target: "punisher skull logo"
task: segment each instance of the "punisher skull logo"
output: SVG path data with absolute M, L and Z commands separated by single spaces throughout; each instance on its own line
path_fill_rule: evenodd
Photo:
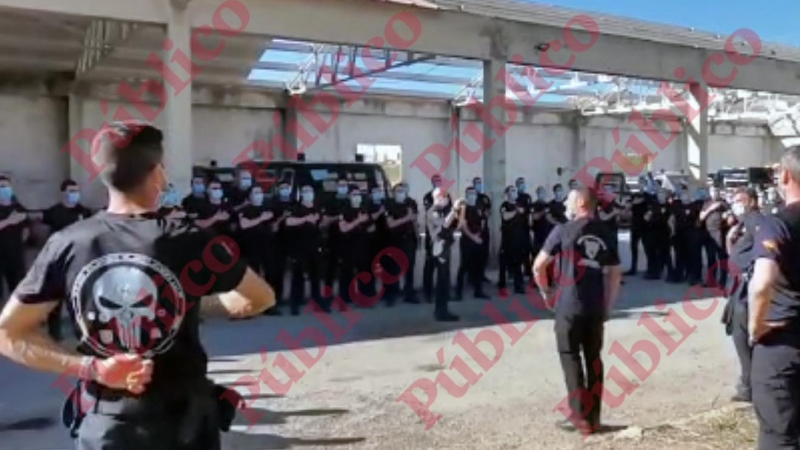
M 96 259 L 82 268 L 73 285 L 71 299 L 82 336 L 82 341 L 101 355 L 107 356 L 120 352 L 132 352 L 152 356 L 170 349 L 186 311 L 185 297 L 177 277 L 166 266 L 151 258 L 138 254 L 112 254 Z

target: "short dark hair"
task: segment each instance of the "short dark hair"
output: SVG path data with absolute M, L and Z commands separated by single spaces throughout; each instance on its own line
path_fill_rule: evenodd
M 749 200 L 758 203 L 758 193 L 756 189 L 752 188 L 748 188 L 740 187 L 742 188 L 737 188 L 733 196 L 743 194 L 747 196 Z
M 68 179 L 62 182 L 60 187 L 60 191 L 63 192 L 70 187 L 74 187 L 73 186 L 77 187 L 77 183 L 74 180 Z
M 105 166 L 100 178 L 107 186 L 121 192 L 126 193 L 139 189 L 149 175 L 157 166 L 163 162 L 164 151 L 163 146 L 163 132 L 150 124 L 134 122 L 116 122 L 101 130 L 95 139 L 93 147 L 97 148 L 102 160 L 101 165 Z

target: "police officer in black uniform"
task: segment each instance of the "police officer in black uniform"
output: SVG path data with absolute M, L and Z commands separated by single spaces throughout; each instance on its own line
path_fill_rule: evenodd
M 726 286 L 727 269 L 724 267 L 727 263 L 727 255 L 725 247 L 725 242 L 726 226 L 725 222 L 726 214 L 729 210 L 727 203 L 721 198 L 719 190 L 713 186 L 709 190 L 710 196 L 700 214 L 700 220 L 704 222 L 706 231 L 704 246 L 706 253 L 708 268 L 708 278 L 710 279 L 705 280 L 707 286 L 723 288 Z
M 700 188 L 695 191 L 693 201 L 689 204 L 687 222 L 687 248 L 686 252 L 687 258 L 687 283 L 692 286 L 702 284 L 703 266 L 702 250 L 706 236 L 706 232 L 704 224 L 700 219 L 700 214 L 704 208 L 706 194 L 704 189 Z
M 777 215 L 764 217 L 756 232 L 754 251 L 755 260 L 752 278 L 749 285 L 749 323 L 748 330 L 753 344 L 751 384 L 753 403 L 760 427 L 758 442 L 759 450 L 787 450 L 800 448 L 800 333 L 800 209 L 800 147 L 794 147 L 784 151 L 778 178 L 778 186 L 785 201 L 785 206 Z
M 239 207 L 237 215 L 239 232 L 237 240 L 240 244 L 241 253 L 253 271 L 272 283 L 275 276 L 275 259 L 274 255 L 275 241 L 272 225 L 275 218 L 274 213 L 266 203 L 262 186 L 256 185 L 251 187 L 248 200 Z M 276 306 L 265 311 L 265 315 L 280 315 Z
M 614 240 L 615 247 L 618 248 L 618 223 L 620 214 L 624 209 L 619 196 L 614 190 L 613 185 L 604 185 L 602 194 L 603 196 L 602 202 L 598 204 L 597 216 L 611 232 L 611 239 Z
M 479 177 L 474 177 L 472 186 L 477 193 L 477 199 L 476 206 L 483 211 L 484 214 L 488 223 L 489 218 L 492 213 L 492 200 L 484 191 L 483 179 Z M 481 267 L 480 269 L 481 283 L 489 281 L 485 272 L 488 264 L 488 260 L 490 249 L 490 231 L 487 225 L 481 232 L 482 246 L 480 263 Z
M 78 450 L 114 449 L 119 450 L 220 450 L 220 429 L 231 425 L 220 412 L 235 413 L 236 406 L 219 399 L 223 390 L 207 379 L 207 357 L 199 337 L 200 296 L 220 294 L 216 303 L 232 314 L 248 317 L 259 313 L 275 301 L 268 285 L 237 259 L 235 248 L 186 222 L 166 220 L 156 213 L 160 194 L 166 187 L 166 170 L 163 163 L 162 133 L 154 127 L 137 124 L 111 124 L 95 142 L 98 155 L 106 169 L 100 174 L 109 191 L 109 209 L 51 236 L 0 317 L 0 351 L 12 359 L 32 368 L 82 380 L 64 408 Z M 61 300 L 72 302 L 69 311 L 82 338 L 76 352 L 62 348 L 39 331 L 39 326 Z M 205 307 L 215 305 L 215 299 L 203 300 Z M 107 138 L 113 132 L 124 137 Z
M 454 232 L 457 226 L 458 217 L 456 210 L 464 207 L 463 200 L 459 200 L 456 208 L 451 205 L 450 196 L 440 188 L 433 190 L 433 205 L 427 214 L 426 223 L 426 230 L 431 236 L 431 243 L 430 254 L 436 274 L 435 291 L 435 301 L 434 316 L 437 321 L 451 322 L 458 321 L 459 317 L 451 313 L 448 308 L 450 281 L 451 248 L 454 241 Z
M 649 209 L 649 205 L 652 201 L 652 197 L 647 191 L 647 181 L 645 177 L 640 177 L 639 182 L 639 191 L 632 195 L 630 206 L 631 216 L 630 243 L 631 261 L 631 266 L 625 275 L 635 275 L 638 270 L 639 250 L 641 244 L 644 248 L 644 237 L 646 230 L 646 222 L 644 217 Z
M 596 200 L 587 188 L 571 190 L 568 200 L 569 215 L 575 218 L 558 226 L 552 231 L 534 264 L 534 271 L 537 283 L 547 304 L 555 309 L 555 323 L 556 341 L 568 393 L 570 394 L 569 411 L 564 412 L 566 420 L 559 423 L 560 427 L 570 430 L 578 430 L 587 435 L 596 431 L 600 424 L 601 399 L 602 389 L 598 389 L 604 378 L 601 356 L 604 333 L 604 324 L 608 317 L 608 313 L 619 291 L 621 276 L 618 253 L 609 229 L 599 220 L 595 218 Z M 559 265 L 558 278 L 551 284 L 547 273 L 549 265 L 554 262 Z M 590 398 L 583 398 L 586 393 Z
M 276 240 L 274 259 L 274 277 L 271 284 L 274 288 L 276 294 L 276 298 L 279 305 L 284 302 L 284 284 L 290 246 L 289 239 L 285 224 L 287 218 L 291 215 L 294 204 L 291 195 L 292 189 L 290 183 L 283 181 L 278 184 L 277 190 L 277 194 L 270 206 L 273 212 L 274 217 L 271 222 L 272 230 Z
M 207 197 L 206 180 L 200 176 L 193 177 L 191 185 L 191 193 L 184 198 L 181 203 L 181 207 L 186 214 L 189 220 L 196 220 L 200 211 L 204 209 L 208 201 Z
M 644 234 L 645 249 L 647 254 L 647 272 L 644 279 L 653 280 L 660 280 L 666 267 L 669 273 L 672 265 L 670 252 L 669 207 L 667 203 L 667 193 L 665 189 L 658 187 L 656 195 L 656 202 L 649 202 L 649 207 L 644 217 L 646 226 L 646 231 Z
M 514 283 L 514 293 L 519 294 L 524 294 L 523 266 L 528 265 L 527 256 L 529 251 L 526 242 L 529 238 L 529 209 L 519 203 L 517 188 L 510 186 L 505 189 L 506 199 L 501 205 L 499 209 L 501 216 L 501 241 L 498 288 L 502 290 L 506 289 L 506 281 L 507 273 L 510 272 Z
M 250 189 L 252 188 L 253 184 L 252 174 L 246 170 L 240 169 L 237 173 L 235 183 L 225 195 L 227 202 L 234 212 L 238 213 L 241 209 L 245 207 L 250 199 Z
M 759 211 L 757 193 L 752 189 L 740 189 L 734 194 L 731 209 L 737 221 L 736 225 L 731 228 L 726 237 L 726 244 L 730 258 L 730 276 L 727 288 L 728 302 L 726 309 L 727 333 L 731 335 L 739 359 L 741 370 L 733 401 L 750 402 L 752 398 L 751 382 L 752 362 L 752 350 L 749 340 L 748 329 L 747 284 L 749 280 L 753 261 L 753 249 L 756 230 L 763 217 Z
M 350 293 L 351 285 L 355 286 L 354 290 L 360 295 L 369 297 L 373 294 L 366 293 L 365 284 L 356 278 L 359 272 L 370 272 L 371 253 L 369 248 L 370 238 L 367 230 L 371 223 L 364 200 L 364 195 L 356 185 L 350 186 L 348 205 L 342 209 L 340 217 L 337 221 L 342 247 L 345 251 L 341 254 L 341 265 L 339 275 L 339 294 L 343 301 L 350 303 L 352 299 Z
M 232 225 L 235 220 L 235 213 L 231 207 L 227 204 L 221 183 L 217 180 L 212 180 L 208 185 L 207 194 L 207 201 L 201 204 L 196 212 L 196 217 L 195 222 L 200 228 L 213 230 L 216 234 L 232 236 Z
M 90 217 L 92 213 L 89 209 L 80 204 L 80 191 L 77 184 L 72 180 L 65 180 L 61 185 L 61 201 L 44 211 L 43 216 L 43 222 L 48 228 L 49 234 L 54 234 L 77 222 Z M 57 341 L 62 340 L 61 325 L 61 304 L 59 304 L 48 317 L 47 325 L 50 336 Z
M 289 249 L 289 256 L 291 263 L 291 301 L 290 306 L 292 315 L 299 315 L 305 292 L 305 282 L 308 278 L 311 290 L 311 298 L 321 307 L 320 289 L 319 264 L 321 239 L 320 224 L 321 218 L 320 209 L 316 206 L 314 188 L 309 185 L 304 185 L 301 189 L 301 201 L 293 207 L 290 216 L 286 219 L 287 235 L 290 240 Z
M 172 219 L 183 220 L 187 219 L 186 213 L 180 205 L 180 200 L 174 186 L 170 183 L 165 191 L 161 194 L 160 205 L 158 212 L 163 217 Z
M 28 236 L 30 223 L 27 210 L 17 200 L 9 178 L 5 176 L 0 176 L 0 256 L 0 294 L 0 299 L 5 299 L 6 295 L 2 295 L 3 280 L 9 291 L 13 290 L 22 279 L 25 273 L 24 244 Z
M 478 192 L 472 187 L 468 187 L 465 192 L 465 202 L 458 202 L 459 208 L 456 212 L 458 219 L 458 228 L 461 232 L 461 237 L 459 241 L 460 259 L 456 280 L 455 299 L 463 300 L 463 289 L 466 276 L 473 287 L 473 294 L 476 298 L 483 299 L 488 298 L 483 291 L 482 271 L 481 267 L 483 247 L 482 234 L 486 224 L 486 218 L 482 209 L 477 206 Z
M 677 283 L 683 282 L 687 279 L 688 267 L 688 247 L 690 227 L 691 206 L 690 195 L 686 189 L 681 189 L 677 198 L 673 198 L 670 204 L 670 219 L 674 229 L 674 233 L 671 240 L 671 248 L 675 257 L 674 262 L 674 272 L 669 275 L 668 282 Z
M 387 206 L 387 223 L 390 244 L 403 252 L 408 262 L 403 282 L 403 296 L 405 302 L 415 304 L 420 302 L 414 297 L 414 272 L 416 256 L 417 228 L 417 215 L 416 202 L 411 202 L 407 195 L 407 186 L 401 182 L 393 188 L 393 197 Z M 392 303 L 400 290 L 400 279 L 399 282 L 386 286 L 387 303 Z M 392 258 L 386 261 L 386 266 L 391 268 L 390 274 L 394 276 L 398 274 L 401 269 Z
M 546 190 L 542 185 L 536 188 L 536 200 L 532 203 L 531 210 L 531 229 L 533 233 L 533 238 L 532 253 L 534 259 L 539 253 L 551 229 L 550 225 L 546 217 L 548 210 L 548 203 L 546 197 Z
M 345 208 L 351 203 L 348 194 L 350 187 L 346 178 L 342 177 L 337 181 L 336 188 L 336 192 L 333 198 L 326 200 L 322 207 L 322 216 L 321 227 L 323 234 L 323 253 L 325 264 L 325 269 L 324 286 L 330 289 L 332 294 L 337 275 L 343 258 L 349 256 L 344 254 L 351 250 L 347 247 L 341 245 L 340 230 L 337 222 Z
M 527 184 L 524 177 L 520 177 L 516 179 L 515 184 L 517 191 L 517 204 L 525 209 L 526 220 L 529 230 L 531 226 L 531 214 L 533 202 L 531 195 L 527 193 Z M 526 254 L 524 258 L 525 260 L 523 270 L 525 275 L 532 278 L 532 268 L 533 258 L 536 256 L 532 252 L 533 247 L 530 232 L 526 231 L 528 234 L 526 241 L 521 243 L 525 246 L 524 250 Z
M 388 247 L 389 237 L 387 222 L 387 215 L 383 189 L 376 186 L 371 189 L 369 201 L 367 204 L 367 208 L 370 218 L 367 231 L 369 236 L 368 246 L 370 261 L 374 260 L 380 252 Z M 372 277 L 365 285 L 366 295 L 371 296 L 375 295 L 376 289 L 376 277 Z M 385 270 L 383 267 L 383 261 L 377 261 L 380 270 Z M 386 301 L 389 306 L 393 305 L 391 297 L 387 297 Z M 392 258 L 384 258 L 388 261 Z
M 554 199 L 549 202 L 547 210 L 546 219 L 550 225 L 551 228 L 555 228 L 558 225 L 567 222 L 566 209 L 565 203 L 566 197 L 562 184 L 555 184 L 553 187 Z

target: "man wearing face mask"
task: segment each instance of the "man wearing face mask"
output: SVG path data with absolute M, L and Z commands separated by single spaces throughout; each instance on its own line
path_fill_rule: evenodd
M 605 185 L 603 188 L 603 200 L 598 206 L 598 210 L 597 215 L 598 219 L 602 221 L 611 232 L 611 239 L 613 239 L 616 247 L 618 248 L 618 226 L 619 214 L 624 208 L 620 201 L 620 196 L 616 193 L 613 185 Z
M 275 219 L 273 211 L 264 202 L 264 196 L 263 189 L 257 185 L 250 189 L 248 201 L 240 207 L 237 216 L 240 231 L 239 236 L 241 254 L 255 273 L 259 274 L 272 285 L 275 278 L 275 238 L 272 228 L 272 223 Z M 278 308 L 274 306 L 264 311 L 264 315 L 280 315 Z
M 490 249 L 490 231 L 488 227 L 489 218 L 492 212 L 492 200 L 484 191 L 484 185 L 481 177 L 475 177 L 473 180 L 473 187 L 477 193 L 476 206 L 481 209 L 486 219 L 486 223 L 480 234 L 483 242 L 481 257 L 481 282 L 487 282 L 489 281 L 485 274 L 486 267 L 488 266 L 488 261 Z
M 420 302 L 414 296 L 414 271 L 416 256 L 416 249 L 417 233 L 416 224 L 417 218 L 416 203 L 412 204 L 407 196 L 407 187 L 403 182 L 394 187 L 394 197 L 387 207 L 387 225 L 390 237 L 390 245 L 402 250 L 408 262 L 403 283 L 403 294 L 405 302 L 415 304 Z M 399 292 L 400 282 L 399 279 L 397 283 L 386 286 L 387 303 L 392 303 Z M 393 275 L 399 272 L 401 268 L 396 263 L 392 264 L 388 261 L 395 261 L 390 257 L 386 264 L 391 269 L 390 273 Z
M 195 222 L 199 228 L 212 230 L 217 234 L 231 236 L 231 224 L 235 217 L 235 214 L 225 201 L 223 190 L 221 183 L 217 180 L 213 180 L 208 184 L 207 201 L 200 209 L 197 213 L 197 218 Z
M 335 196 L 331 199 L 327 199 L 322 206 L 322 215 L 321 228 L 323 235 L 323 256 L 326 263 L 325 267 L 324 286 L 331 288 L 332 293 L 342 260 L 351 249 L 346 246 L 341 245 L 340 238 L 340 228 L 337 223 L 345 208 L 350 205 L 351 201 L 348 195 L 350 187 L 346 178 L 341 177 L 337 180 Z
M 700 219 L 700 213 L 702 212 L 707 195 L 702 187 L 694 191 L 693 199 L 685 210 L 687 217 L 686 264 L 687 283 L 691 286 L 702 284 L 702 260 L 703 262 L 702 249 L 705 241 L 706 233 L 703 223 Z
M 319 263 L 321 239 L 320 225 L 321 217 L 320 210 L 315 203 L 315 193 L 313 187 L 305 184 L 301 189 L 301 201 L 292 208 L 291 214 L 286 220 L 287 234 L 290 241 L 289 250 L 289 255 L 291 263 L 291 301 L 290 306 L 292 315 L 299 315 L 303 303 L 305 288 L 305 280 L 308 279 L 311 290 L 311 298 L 321 307 L 319 271 Z
M 162 194 L 160 201 L 160 207 L 158 211 L 159 214 L 169 219 L 175 219 L 179 220 L 188 218 L 186 214 L 179 205 L 179 198 L 174 186 L 170 183 L 167 188 Z
M 354 185 L 350 189 L 348 205 L 342 209 L 341 216 L 337 222 L 343 246 L 346 250 L 342 255 L 342 263 L 339 275 L 339 295 L 343 301 L 351 303 L 352 299 L 349 292 L 351 284 L 355 283 L 357 291 L 361 297 L 371 297 L 375 293 L 369 293 L 366 284 L 357 279 L 358 273 L 363 272 L 372 273 L 370 266 L 372 259 L 369 249 L 369 243 L 370 236 L 367 231 L 372 221 L 363 200 L 363 193 Z
M 520 177 L 515 180 L 515 185 L 517 189 L 517 204 L 525 210 L 527 229 L 530 229 L 531 225 L 530 221 L 533 202 L 532 196 L 527 193 L 527 185 L 524 177 Z M 525 247 L 525 262 L 523 270 L 526 276 L 532 277 L 532 265 L 534 256 L 532 253 L 532 241 L 529 231 L 527 241 L 522 243 Z
M 747 289 L 753 262 L 753 249 L 756 231 L 763 217 L 759 211 L 757 193 L 751 189 L 740 189 L 734 193 L 731 209 L 737 221 L 736 225 L 731 228 L 726 237 L 726 244 L 732 265 L 728 289 L 728 303 L 726 307 L 726 331 L 732 338 L 739 359 L 741 370 L 733 401 L 750 402 L 752 397 L 751 383 L 752 361 L 752 351 L 747 328 L 748 324 Z
M 669 255 L 670 235 L 668 220 L 669 220 L 669 208 L 667 202 L 667 194 L 666 190 L 662 188 L 658 188 L 656 195 L 656 201 L 650 204 L 648 210 L 645 214 L 644 218 L 647 230 L 644 236 L 645 249 L 647 256 L 647 271 L 644 278 L 650 280 L 660 280 L 665 268 L 671 267 L 671 256 Z
M 466 276 L 472 285 L 474 297 L 481 299 L 487 299 L 482 287 L 483 283 L 482 276 L 483 272 L 482 261 L 483 243 L 481 235 L 486 219 L 482 211 L 477 205 L 478 192 L 473 188 L 468 186 L 465 193 L 465 202 L 459 202 L 456 213 L 458 218 L 458 228 L 461 232 L 461 237 L 459 241 L 460 258 L 456 281 L 455 297 L 458 301 L 463 299 L 463 288 Z
M 442 180 L 440 175 L 436 174 L 432 178 L 433 189 L 423 196 L 423 205 L 426 211 L 425 220 L 425 238 L 424 243 L 425 253 L 425 257 L 423 269 L 423 291 L 426 302 L 430 303 L 433 301 L 434 287 L 434 273 L 436 269 L 436 263 L 432 254 L 433 242 L 433 237 L 428 227 L 428 213 L 435 205 L 435 198 L 434 194 L 437 189 L 441 189 Z M 447 210 L 448 214 L 452 208 L 452 202 L 449 192 L 442 191 L 441 194 L 447 198 L 446 206 Z
M 44 211 L 43 218 L 43 222 L 48 228 L 48 234 L 52 235 L 62 230 L 75 223 L 90 217 L 92 215 L 91 211 L 80 204 L 80 193 L 77 183 L 71 180 L 65 180 L 61 185 L 61 201 Z M 48 317 L 47 325 L 50 336 L 57 341 L 62 340 L 61 325 L 61 315 L 62 309 L 60 304 Z
M 200 211 L 204 210 L 208 201 L 206 195 L 206 181 L 203 177 L 197 176 L 192 179 L 191 188 L 191 193 L 182 200 L 181 205 L 186 214 L 188 219 L 193 221 L 197 219 Z
M 276 294 L 276 298 L 279 305 L 284 302 L 284 281 L 286 273 L 286 268 L 289 252 L 289 241 L 285 225 L 285 221 L 291 214 L 294 204 L 291 197 L 292 186 L 285 181 L 281 181 L 278 185 L 277 190 L 277 197 L 271 206 L 273 217 L 271 224 L 272 232 L 276 240 L 274 260 L 274 289 Z
M 574 219 L 559 225 L 552 231 L 534 264 L 534 273 L 544 301 L 550 307 L 555 309 L 555 330 L 557 347 L 567 390 L 570 398 L 568 410 L 562 412 L 567 419 L 558 423 L 561 428 L 570 431 L 577 430 L 586 435 L 595 432 L 601 424 L 601 389 L 595 389 L 604 378 L 601 352 L 603 345 L 605 323 L 619 292 L 621 277 L 618 252 L 610 232 L 600 220 L 595 219 L 596 203 L 593 193 L 584 188 L 569 192 L 568 207 Z M 548 276 L 548 267 L 554 263 L 559 264 L 558 277 L 552 284 Z
M 533 233 L 533 239 L 532 254 L 534 258 L 539 253 L 551 229 L 551 228 L 546 216 L 548 211 L 547 192 L 543 186 L 538 186 L 536 190 L 536 198 L 531 207 L 531 229 Z
M 236 176 L 235 184 L 225 196 L 227 198 L 229 206 L 236 212 L 248 204 L 250 195 L 250 190 L 253 185 L 253 181 L 252 174 L 248 171 L 243 169 L 239 169 Z
M 4 176 L 0 176 L 0 256 L 0 290 L 4 282 L 11 292 L 22 279 L 25 273 L 24 248 L 24 243 L 29 232 L 29 221 L 26 209 L 16 201 L 10 179 Z M 0 302 L 7 297 L 0 291 Z
M 668 281 L 674 283 L 679 283 L 685 281 L 688 275 L 688 251 L 690 227 L 692 226 L 690 214 L 691 200 L 689 194 L 684 187 L 680 192 L 678 198 L 674 199 L 670 205 L 671 220 L 673 221 L 675 231 L 671 243 L 671 247 L 675 257 L 674 272 L 670 277 Z
M 727 253 L 725 247 L 725 235 L 727 231 L 724 219 L 725 213 L 729 211 L 729 207 L 725 201 L 721 199 L 719 190 L 712 186 L 709 191 L 710 197 L 700 214 L 700 219 L 705 225 L 706 233 L 704 245 L 706 252 L 708 267 L 708 275 L 705 281 L 707 287 L 717 287 L 723 290 L 726 285 L 727 271 Z
M 114 449 L 118 450 L 221 449 L 220 431 L 229 425 L 219 411 L 235 413 L 235 407 L 227 399 L 230 393 L 207 378 L 208 358 L 200 339 L 199 325 L 201 296 L 203 308 L 218 307 L 231 315 L 253 316 L 274 302 L 271 289 L 239 260 L 226 244 L 210 234 L 182 221 L 166 220 L 157 213 L 159 196 L 167 184 L 162 131 L 148 125 L 115 123 L 103 128 L 93 142 L 91 153 L 104 168 L 99 177 L 108 188 L 109 208 L 50 237 L 24 280 L 20 283 L 0 317 L 0 353 L 30 368 L 80 380 L 64 405 L 64 414 L 78 450 Z M 81 341 L 77 348 L 69 349 L 59 346 L 39 330 L 39 325 L 60 302 L 70 300 L 70 314 Z M 216 262 L 215 268 L 199 262 L 204 260 Z
M 369 201 L 366 208 L 369 215 L 369 221 L 367 229 L 369 240 L 368 245 L 370 260 L 371 262 L 383 249 L 387 248 L 389 239 L 387 221 L 387 215 L 383 189 L 376 186 L 371 189 Z M 374 295 L 376 291 L 376 278 L 372 277 L 370 281 L 366 283 L 365 292 L 370 296 Z M 386 298 L 388 306 L 393 306 L 391 298 Z M 383 270 L 383 261 L 376 262 L 381 267 L 377 270 Z
M 450 268 L 451 248 L 454 241 L 454 232 L 457 226 L 458 217 L 456 211 L 451 204 L 449 195 L 437 187 L 433 193 L 434 202 L 432 208 L 428 211 L 426 221 L 426 229 L 431 236 L 432 243 L 430 253 L 433 268 L 436 274 L 435 293 L 435 303 L 434 316 L 437 321 L 453 322 L 458 321 L 459 317 L 449 312 L 448 305 L 450 285 Z M 462 207 L 463 200 L 458 200 L 458 207 Z M 427 291 L 425 295 L 430 295 Z
M 524 242 L 530 237 L 528 233 L 529 227 L 527 209 L 519 204 L 516 187 L 510 186 L 505 189 L 506 201 L 500 205 L 501 223 L 501 241 L 498 289 L 506 290 L 506 282 L 507 272 L 511 272 L 513 280 L 515 294 L 525 294 L 524 283 L 522 276 L 523 265 L 528 265 L 527 259 L 528 249 Z
M 634 275 L 638 272 L 639 250 L 641 245 L 646 253 L 648 249 L 645 244 L 644 237 L 646 233 L 647 223 L 644 218 L 650 207 L 650 204 L 655 201 L 649 191 L 648 183 L 646 177 L 641 176 L 638 183 L 639 191 L 633 194 L 630 205 L 631 217 L 630 242 L 631 266 L 625 275 Z
M 565 203 L 566 197 L 562 184 L 555 184 L 553 187 L 554 199 L 548 204 L 548 211 L 546 215 L 546 219 L 550 225 L 551 229 L 560 224 L 564 223 L 568 220 Z
M 748 297 L 749 319 L 748 330 L 753 348 L 751 382 L 753 404 L 759 423 L 758 450 L 800 449 L 800 402 L 797 397 L 800 392 L 800 261 L 800 176 L 800 147 L 791 147 L 782 154 L 777 183 L 785 206 L 775 215 L 765 216 L 758 225 L 754 242 L 752 277 L 748 286 Z

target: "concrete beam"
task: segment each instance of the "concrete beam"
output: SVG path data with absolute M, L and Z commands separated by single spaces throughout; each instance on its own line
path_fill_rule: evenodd
M 28 12 L 40 12 L 64 15 L 97 18 L 105 18 L 123 21 L 166 24 L 168 3 L 161 0 L 138 0 L 131 2 L 124 0 L 0 0 L 0 8 L 5 8 Z

